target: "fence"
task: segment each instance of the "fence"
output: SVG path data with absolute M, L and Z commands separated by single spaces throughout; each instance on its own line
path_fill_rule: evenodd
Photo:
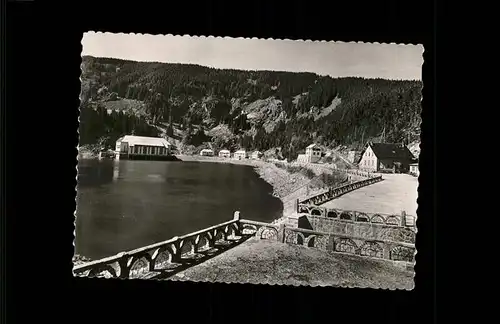
M 415 251 L 415 245 L 407 243 L 368 239 L 346 235 L 320 232 L 304 229 L 288 227 L 284 224 L 272 224 L 240 219 L 240 213 L 235 211 L 233 220 L 192 233 L 161 242 L 106 258 L 75 266 L 72 271 L 76 276 L 91 277 L 106 277 L 135 278 L 158 274 L 158 272 L 182 266 L 189 266 L 193 264 L 191 256 L 215 248 L 253 237 L 290 244 L 318 248 L 326 251 L 348 253 L 356 255 L 387 259 L 397 261 L 413 262 Z
M 298 228 L 287 227 L 285 224 L 275 225 L 245 220 L 241 220 L 243 230 L 243 234 L 255 235 L 257 239 L 275 240 L 284 243 L 319 249 L 331 252 L 338 252 L 397 261 L 414 262 L 415 245 L 410 243 L 390 241 L 391 240 L 372 239 L 337 233 L 330 233 Z
M 359 181 L 354 182 L 334 188 L 331 188 L 327 191 L 298 202 L 297 209 L 299 205 L 320 205 L 326 202 L 334 199 L 342 195 L 368 185 L 378 182 L 382 181 L 382 177 L 380 176 L 372 177 Z
M 322 217 L 332 219 L 336 219 L 353 222 L 358 222 L 378 224 L 382 224 L 390 226 L 415 227 L 416 221 L 416 216 L 412 215 L 407 215 L 405 211 L 402 211 L 400 215 L 376 213 L 367 213 L 356 211 L 344 210 L 336 208 L 329 208 L 299 203 L 297 207 L 297 212 L 300 214 L 305 214 L 318 217 Z

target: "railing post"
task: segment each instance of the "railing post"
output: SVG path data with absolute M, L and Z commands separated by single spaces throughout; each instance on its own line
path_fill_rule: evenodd
M 240 236 L 242 232 L 242 225 L 240 221 L 241 217 L 240 218 L 240 213 L 239 211 L 235 211 L 233 215 L 233 220 L 237 221 L 236 226 L 237 228 L 235 233 L 233 233 L 237 236 Z
M 391 253 L 392 245 L 388 243 L 384 243 L 383 246 L 383 259 L 391 260 Z
M 334 235 L 331 234 L 329 235 L 328 236 L 327 251 L 333 251 L 331 252 L 335 251 L 335 239 Z
M 171 251 L 174 252 L 171 257 L 171 261 L 174 263 L 180 263 L 182 258 L 181 255 L 181 250 L 179 242 L 179 238 L 180 237 L 176 236 L 172 239 L 176 240 L 173 243 L 175 251 Z
M 280 223 L 278 230 L 278 241 L 282 243 L 286 242 L 285 241 L 285 225 L 284 223 Z
M 118 261 L 119 266 L 120 270 L 119 278 L 124 279 L 128 279 L 130 274 L 130 268 L 128 263 L 129 259 L 128 255 L 127 255 L 123 252 L 119 254 L 121 257 Z
M 406 226 L 406 212 L 403 210 L 401 213 L 401 226 L 404 227 Z

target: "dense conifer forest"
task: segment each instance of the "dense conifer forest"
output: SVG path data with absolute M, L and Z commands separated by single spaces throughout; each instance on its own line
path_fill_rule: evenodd
M 180 135 L 179 142 L 185 145 L 199 146 L 208 142 L 215 148 L 271 150 L 280 147 L 283 156 L 292 159 L 308 145 L 315 142 L 327 147 L 345 146 L 358 148 L 369 140 L 410 144 L 419 141 L 422 81 L 399 81 L 379 79 L 347 78 L 335 78 L 309 73 L 225 70 L 193 65 L 140 62 L 85 56 L 82 62 L 82 79 L 80 129 L 80 144 L 95 144 L 99 142 L 111 147 L 119 136 L 127 134 L 157 136 L 161 133 L 155 125 L 165 130 L 164 135 L 174 136 L 174 128 Z

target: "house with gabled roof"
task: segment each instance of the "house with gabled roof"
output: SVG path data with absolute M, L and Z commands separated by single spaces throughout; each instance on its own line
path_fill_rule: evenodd
M 408 148 L 404 144 L 386 143 L 376 143 L 369 142 L 366 145 L 359 159 L 358 164 L 359 168 L 367 171 L 380 172 L 393 172 L 404 173 L 408 172 L 410 164 L 414 162 L 415 158 Z
M 321 147 L 317 144 L 310 144 L 310 145 L 306 147 L 305 154 L 299 154 L 297 158 L 297 162 L 302 163 L 316 163 L 321 159 L 322 155 L 322 151 Z

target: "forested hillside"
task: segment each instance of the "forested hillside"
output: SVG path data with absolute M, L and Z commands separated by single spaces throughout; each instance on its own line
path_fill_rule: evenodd
M 82 142 L 89 143 L 95 142 L 104 137 L 112 144 L 118 136 L 128 133 L 152 134 L 157 131 L 146 124 L 169 125 L 167 132 L 172 135 L 174 127 L 183 131 L 182 143 L 197 146 L 210 141 L 214 147 L 257 149 L 264 151 L 279 147 L 284 157 L 292 159 L 310 143 L 315 142 L 328 147 L 343 145 L 353 147 L 361 145 L 367 141 L 383 138 L 386 142 L 403 142 L 407 144 L 418 141 L 420 134 L 421 92 L 421 81 L 394 81 L 379 79 L 347 78 L 334 78 L 308 73 L 224 70 L 193 65 L 137 62 L 85 56 L 82 63 L 81 122 L 80 133 Z

